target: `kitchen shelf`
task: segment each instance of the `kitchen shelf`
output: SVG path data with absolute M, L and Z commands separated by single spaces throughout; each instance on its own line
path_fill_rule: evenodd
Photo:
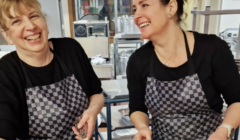
M 141 47 L 143 45 L 143 41 L 141 39 L 141 34 L 126 34 L 118 33 L 118 24 L 115 24 L 115 35 L 113 40 L 114 48 L 113 52 L 114 56 L 114 78 L 116 79 L 119 74 L 120 76 L 119 69 L 119 62 L 118 49 L 122 49 L 121 48 L 118 44 L 136 44 L 136 47 L 133 48 L 137 49 L 139 43 Z M 118 19 L 118 6 L 117 4 L 118 0 L 114 0 L 114 22 L 117 23 Z M 129 14 L 131 14 L 130 12 Z
M 115 34 L 114 38 L 125 39 L 137 38 L 140 39 L 141 38 L 141 34 L 122 34 L 118 33 L 120 34 Z
M 130 38 L 125 35 L 125 38 L 121 37 L 122 38 L 114 37 L 113 43 L 114 47 L 113 53 L 114 55 L 114 78 L 116 79 L 120 74 L 120 70 L 119 66 L 120 67 L 118 51 L 120 49 L 130 49 L 132 48 L 137 49 L 139 44 L 141 46 L 143 45 L 143 41 L 139 38 L 139 39 L 134 38 L 136 39 Z M 134 44 L 137 46 L 133 47 L 120 47 L 119 44 Z M 130 39 L 132 40 L 129 40 Z
M 197 10 L 197 7 L 193 8 L 195 9 L 190 12 L 193 14 L 193 25 L 192 30 L 195 31 L 196 27 L 196 25 L 197 15 L 201 15 L 205 16 L 204 25 L 204 33 L 207 34 L 208 32 L 209 27 L 210 15 L 221 15 L 236 14 L 240 14 L 240 9 L 226 10 L 210 10 L 211 8 L 210 6 L 206 6 L 205 9 L 206 10 L 201 11 Z M 239 26 L 238 41 L 238 45 L 237 47 L 239 51 L 240 49 L 240 28 Z
M 195 10 L 191 11 L 192 14 L 199 15 L 219 15 L 234 14 L 240 14 L 240 9 L 235 9 L 237 10 L 219 10 L 205 11 Z

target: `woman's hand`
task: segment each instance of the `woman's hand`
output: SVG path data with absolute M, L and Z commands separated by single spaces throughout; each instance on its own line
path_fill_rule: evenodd
M 87 108 L 89 109 L 85 110 L 82 116 L 82 118 L 79 123 L 78 126 L 78 128 L 84 127 L 83 126 L 85 123 L 87 126 L 87 137 L 89 140 L 92 136 L 92 134 L 94 130 L 97 117 L 96 111 L 94 110 L 97 110 L 93 107 L 91 108 Z M 77 136 L 76 135 L 76 139 L 81 140 L 82 140 L 77 131 L 76 127 L 72 127 L 72 128 L 74 132 Z
M 219 128 L 213 133 L 212 133 L 208 139 L 209 140 L 227 140 L 227 129 L 225 128 Z
M 93 130 L 94 130 L 97 117 L 97 116 L 101 110 L 104 104 L 104 98 L 103 94 L 95 94 L 90 97 L 90 104 L 87 110 L 84 111 L 82 115 L 82 119 L 80 121 L 78 125 L 78 128 L 80 128 L 86 124 L 88 128 L 87 129 L 87 137 L 89 140 L 92 136 Z M 82 140 L 77 131 L 76 127 L 72 127 L 73 130 L 76 135 L 77 135 L 75 139 Z
M 147 127 L 146 127 L 139 129 L 137 134 L 135 135 L 134 140 L 151 140 L 152 131 Z

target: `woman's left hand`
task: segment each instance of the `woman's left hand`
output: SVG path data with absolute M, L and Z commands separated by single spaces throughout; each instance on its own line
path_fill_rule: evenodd
M 80 121 L 78 125 L 78 128 L 81 128 L 85 123 L 88 127 L 87 132 L 87 137 L 89 140 L 92 136 L 92 134 L 94 130 L 97 117 L 97 114 L 95 113 L 96 111 L 94 110 L 97 110 L 93 108 L 95 107 L 90 107 L 92 108 L 88 108 L 87 111 L 86 109 L 82 115 L 82 119 Z M 81 140 L 82 140 L 77 131 L 76 127 L 72 127 L 72 128 L 74 132 L 77 136 L 76 135 L 76 139 Z

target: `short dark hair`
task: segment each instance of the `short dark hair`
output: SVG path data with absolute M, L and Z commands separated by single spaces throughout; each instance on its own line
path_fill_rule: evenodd
M 177 21 L 178 23 L 182 21 L 182 16 L 184 13 L 184 3 L 188 1 L 186 0 L 176 0 L 178 4 L 177 17 L 178 18 Z M 167 5 L 171 0 L 160 0 L 160 1 L 163 5 Z

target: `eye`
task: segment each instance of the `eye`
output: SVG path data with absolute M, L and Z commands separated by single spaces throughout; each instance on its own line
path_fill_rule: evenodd
M 132 10 L 133 14 L 136 12 L 136 9 L 134 9 Z
M 147 4 L 143 4 L 142 7 L 147 7 L 149 5 Z
M 15 19 L 12 23 L 12 25 L 14 25 L 20 23 L 20 20 L 18 18 L 16 21 Z
M 41 16 L 37 14 L 35 14 L 29 17 L 32 19 L 37 18 Z

